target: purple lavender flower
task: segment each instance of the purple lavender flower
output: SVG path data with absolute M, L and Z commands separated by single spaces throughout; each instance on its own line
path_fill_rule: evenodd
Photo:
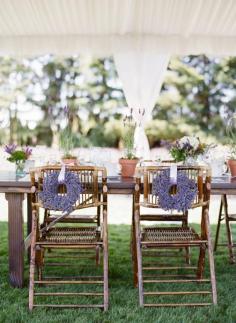
M 32 153 L 32 148 L 31 148 L 28 146 L 26 146 L 23 150 L 25 153 L 27 157 L 28 158 Z
M 67 115 L 69 114 L 69 108 L 70 107 L 66 106 L 62 109 L 64 110 L 64 114 Z
M 14 144 L 10 144 L 5 146 L 4 151 L 11 155 L 16 149 L 17 145 Z
M 184 145 L 183 148 L 184 150 L 191 151 L 192 147 L 193 148 L 191 144 L 190 144 L 188 140 Z
M 191 206 L 197 194 L 198 190 L 195 180 L 190 179 L 184 171 L 178 171 L 177 176 L 177 192 L 174 196 L 170 194 L 170 190 L 173 185 L 171 181 L 170 174 L 170 169 L 167 169 L 153 179 L 152 194 L 158 197 L 160 207 L 165 210 L 170 210 L 187 211 Z

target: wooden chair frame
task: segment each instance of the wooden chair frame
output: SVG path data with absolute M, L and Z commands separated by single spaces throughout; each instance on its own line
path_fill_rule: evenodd
M 108 308 L 108 236 L 107 213 L 107 176 L 106 169 L 101 167 L 83 166 L 68 166 L 67 170 L 76 174 L 79 178 L 83 189 L 83 193 L 81 193 L 79 199 L 74 206 L 74 210 L 78 210 L 86 208 L 96 207 L 102 210 L 102 220 L 100 224 L 101 230 L 96 232 L 96 237 L 92 240 L 80 240 L 72 241 L 62 240 L 59 243 L 44 239 L 54 227 L 52 223 L 45 222 L 42 228 L 40 227 L 39 218 L 39 209 L 44 207 L 39 199 L 38 193 L 43 190 L 43 181 L 46 175 L 56 171 L 60 172 L 61 166 L 44 166 L 46 167 L 37 168 L 31 171 L 32 194 L 31 198 L 32 202 L 32 226 L 31 249 L 30 274 L 29 281 L 29 309 L 31 310 L 35 307 L 52 307 L 79 308 L 96 307 L 101 308 L 106 311 Z M 93 276 L 77 277 L 73 280 L 53 279 L 44 279 L 42 272 L 42 268 L 44 264 L 44 253 L 45 249 L 63 250 L 67 249 L 78 250 L 95 250 L 95 252 L 102 251 L 103 255 L 103 275 L 100 280 L 95 276 L 96 280 L 92 280 Z M 41 285 L 53 285 L 70 284 L 83 285 L 87 284 L 92 285 L 103 285 L 103 293 L 92 292 L 88 293 L 35 293 L 34 289 L 36 284 Z M 35 304 L 34 299 L 37 296 L 54 296 L 103 297 L 103 304 Z M 86 230 L 96 230 L 95 226 L 87 228 L 83 226 L 77 231 L 85 234 Z M 35 281 L 35 270 L 38 266 L 38 279 Z M 58 188 L 63 195 L 65 192 L 65 187 Z M 69 232 L 74 229 L 70 225 Z M 100 183 L 102 190 L 99 190 Z
M 179 222 L 182 227 L 187 227 L 188 225 L 188 211 L 170 215 L 168 217 L 159 210 L 154 214 L 143 214 L 139 215 L 141 216 L 140 220 L 142 221 L 161 222 Z M 137 259 L 136 250 L 135 235 L 135 231 L 134 222 L 135 222 L 134 215 L 134 211 L 135 207 L 134 205 L 135 197 L 133 196 L 132 218 L 131 233 L 131 249 L 132 259 L 134 271 L 135 273 L 137 270 Z M 144 160 L 139 163 L 139 167 L 141 168 L 146 166 L 150 167 L 150 166 L 153 162 L 153 160 Z M 186 263 L 190 265 L 190 248 L 186 246 L 185 251 L 185 257 Z M 176 162 L 173 160 L 164 160 L 159 163 L 162 166 L 169 166 Z M 137 287 L 138 283 L 137 277 L 138 276 L 134 275 L 134 286 Z M 145 165 L 146 162 L 148 165 Z M 156 206 L 155 207 L 157 210 Z
M 216 234 L 215 239 L 214 251 L 216 252 L 218 246 L 226 246 L 228 247 L 229 257 L 229 262 L 233 265 L 236 261 L 234 253 L 234 249 L 236 245 L 233 241 L 233 238 L 231 229 L 230 222 L 236 222 L 236 214 L 229 214 L 228 209 L 228 205 L 227 196 L 228 195 L 224 194 L 221 197 L 221 201 L 218 219 Z M 227 243 L 218 243 L 221 223 L 224 219 L 225 220 L 226 230 L 227 239 Z
M 138 279 L 139 295 L 139 302 L 140 306 L 150 307 L 173 306 L 200 306 L 209 305 L 212 303 L 192 303 L 188 302 L 182 303 L 155 303 L 153 304 L 143 301 L 150 296 L 155 297 L 165 296 L 198 295 L 200 294 L 205 295 L 211 294 L 213 304 L 217 305 L 217 298 L 215 274 L 213 251 L 210 233 L 209 214 L 210 188 L 211 178 L 209 169 L 202 167 L 196 167 L 178 166 L 178 171 L 184 171 L 191 178 L 196 180 L 198 191 L 196 198 L 192 204 L 192 208 L 202 207 L 201 228 L 201 232 L 198 236 L 193 229 L 196 239 L 188 238 L 185 241 L 179 237 L 174 240 L 166 238 L 162 241 L 161 240 L 145 241 L 143 237 L 144 232 L 141 228 L 142 215 L 139 208 L 142 206 L 155 208 L 160 206 L 158 203 L 158 197 L 152 195 L 152 180 L 154 176 L 169 167 L 165 166 L 147 167 L 138 167 L 136 176 L 134 209 L 135 215 L 135 224 L 137 264 L 137 270 L 136 274 Z M 166 275 L 167 279 L 162 279 L 164 275 L 159 275 L 157 279 L 143 279 L 143 270 L 154 270 L 154 271 L 169 269 L 179 270 L 181 268 L 176 266 L 172 268 L 167 266 L 163 267 L 154 266 L 150 267 L 144 267 L 142 263 L 144 250 L 149 250 L 154 251 L 154 255 L 161 256 L 158 252 L 166 248 L 171 249 L 183 248 L 186 247 L 199 247 L 199 255 L 197 267 L 184 266 L 184 268 L 195 270 L 194 276 L 183 280 L 180 275 Z M 164 283 L 186 283 L 188 282 L 195 282 L 200 283 L 211 282 L 211 291 L 184 291 L 152 292 L 144 291 L 144 285 L 148 284 L 158 284 L 158 286 Z M 208 249 L 208 255 L 210 270 L 210 280 L 203 279 L 206 249 Z M 166 233 L 171 233 L 172 227 L 164 229 Z M 176 229 L 181 231 L 181 227 Z

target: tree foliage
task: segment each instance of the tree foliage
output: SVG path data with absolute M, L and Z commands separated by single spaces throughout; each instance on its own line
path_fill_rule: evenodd
M 162 92 L 154 111 L 154 119 L 160 119 L 165 120 L 169 123 L 177 122 L 179 124 L 184 124 L 193 127 L 193 134 L 196 130 L 196 124 L 199 129 L 196 131 L 202 135 L 209 135 L 223 141 L 227 119 L 235 112 L 236 88 L 235 78 L 236 74 L 236 58 L 210 58 L 204 55 L 199 56 L 190 56 L 179 58 L 172 58 Z
M 122 119 L 126 112 L 126 103 L 121 83 L 118 78 L 113 59 L 109 57 L 103 58 L 96 58 L 81 56 L 62 58 L 50 55 L 21 60 L 7 57 L 0 57 L 0 125 L 1 143 L 12 142 L 20 144 L 36 144 L 57 145 L 59 138 L 58 133 L 66 127 L 63 109 L 65 105 L 69 106 L 71 116 L 69 122 L 69 126 L 74 136 L 76 145 L 118 146 L 123 133 Z M 201 55 L 196 56 L 172 57 L 161 92 L 153 112 L 153 119 L 147 127 L 147 133 L 152 146 L 158 145 L 163 140 L 171 141 L 184 135 L 196 134 L 202 137 L 208 137 L 213 140 L 224 141 L 226 123 L 228 119 L 236 110 L 236 57 L 214 58 Z

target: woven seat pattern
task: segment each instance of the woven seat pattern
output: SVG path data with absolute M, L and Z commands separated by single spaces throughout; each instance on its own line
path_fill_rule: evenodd
M 196 241 L 200 240 L 200 238 L 198 234 L 191 228 L 185 227 L 180 227 L 172 228 L 174 227 L 170 228 L 144 228 L 142 235 L 142 241 L 148 242 L 149 241 L 159 242 L 180 241 L 180 242 L 184 241 L 188 241 L 193 240 L 191 241 Z
M 41 241 L 47 242 L 58 243 L 90 243 L 97 242 L 99 237 L 98 232 L 96 227 L 90 227 L 92 228 L 84 227 L 79 228 L 69 227 L 61 227 L 59 228 L 53 228 L 49 230 L 46 234 L 46 235 L 41 238 Z

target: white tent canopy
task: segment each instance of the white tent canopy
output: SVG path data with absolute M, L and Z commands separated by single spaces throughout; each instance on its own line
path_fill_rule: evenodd
M 236 0 L 231 0 L 0 0 L 0 55 L 8 54 L 15 55 L 34 55 L 46 53 L 52 53 L 66 55 L 84 52 L 99 55 L 108 55 L 123 49 L 144 49 L 158 53 L 193 54 L 203 53 L 218 55 L 234 55 L 236 51 Z
M 150 117 L 162 84 L 164 73 L 168 65 L 170 54 L 196 54 L 203 53 L 217 55 L 236 55 L 236 0 L 0 0 L 0 55 L 16 55 L 21 56 L 53 53 L 59 55 L 69 55 L 81 53 L 87 53 L 105 56 L 114 54 L 117 70 L 122 82 L 124 91 L 129 107 L 133 109 L 135 119 L 138 125 L 135 134 L 135 144 L 140 157 L 149 158 L 149 146 L 144 130 L 145 123 Z M 145 111 L 145 115 L 140 115 L 139 111 Z

